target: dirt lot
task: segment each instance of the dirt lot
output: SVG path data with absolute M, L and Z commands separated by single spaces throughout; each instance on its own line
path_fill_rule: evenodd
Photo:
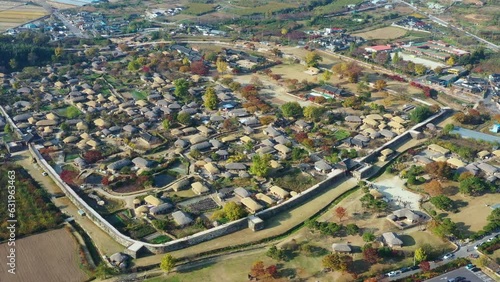
M 373 30 L 359 33 L 352 34 L 355 36 L 359 36 L 362 37 L 367 40 L 380 39 L 393 39 L 401 37 L 405 35 L 407 31 L 407 30 L 401 28 L 389 26 L 390 27 L 386 27 Z
M 21 239 L 16 242 L 16 265 L 17 263 L 16 275 L 12 275 L 7 272 L 8 268 L 5 262 L 0 265 L 0 281 L 18 282 L 33 281 L 51 281 L 80 282 L 88 279 L 88 275 L 79 268 L 80 261 L 77 244 L 75 240 L 66 229 L 58 229 Z M 4 262 L 7 255 L 9 246 L 3 243 L 0 247 L 0 256 Z
M 0 33 L 8 29 L 18 26 L 22 24 L 44 16 L 48 13 L 41 7 L 30 5 L 25 5 L 19 2 L 4 1 L 0 1 L 0 6 L 2 7 L 0 11 Z

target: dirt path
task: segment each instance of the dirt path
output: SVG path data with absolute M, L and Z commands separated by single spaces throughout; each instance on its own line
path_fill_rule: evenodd
M 64 197 L 54 198 L 53 203 L 64 213 L 69 216 L 74 218 L 76 222 L 80 225 L 91 238 L 96 246 L 102 254 L 110 255 L 117 252 L 123 251 L 124 247 L 118 243 L 96 225 L 87 217 L 83 217 L 78 214 L 78 209 L 65 195 Z M 31 163 L 31 156 L 27 150 L 23 153 L 15 156 L 14 159 L 16 163 L 24 168 L 31 176 L 37 182 L 49 193 L 53 195 L 63 193 L 59 187 L 47 176 L 42 175 L 43 170 L 36 164 Z

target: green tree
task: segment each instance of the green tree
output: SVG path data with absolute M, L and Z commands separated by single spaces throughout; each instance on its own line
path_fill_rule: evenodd
M 444 126 L 443 131 L 444 134 L 448 134 L 452 131 L 454 130 L 454 125 L 452 124 L 448 124 Z
M 284 116 L 288 118 L 300 118 L 303 114 L 303 110 L 299 103 L 297 102 L 287 102 L 281 106 L 281 110 Z
M 460 181 L 459 189 L 461 193 L 466 194 L 472 195 L 476 195 L 483 192 L 488 189 L 488 184 L 481 179 L 481 178 L 477 177 L 473 177 L 467 178 Z
M 174 95 L 179 98 L 185 98 L 188 96 L 189 92 L 188 93 L 189 87 L 189 82 L 185 79 L 181 78 L 174 81 L 175 88 Z
M 303 109 L 303 115 L 308 119 L 314 121 L 318 121 L 321 117 L 325 111 L 325 107 L 308 106 Z
M 417 264 L 423 261 L 426 261 L 427 259 L 427 255 L 424 249 L 422 248 L 418 248 L 415 250 L 414 257 L 414 262 Z
M 349 235 L 357 235 L 359 232 L 360 228 L 355 224 L 350 224 L 346 225 L 346 233 Z
M 170 129 L 171 125 L 171 123 L 169 119 L 165 119 L 162 123 L 162 126 L 164 130 L 168 131 Z
M 167 273 L 168 273 L 174 268 L 176 261 L 176 260 L 172 255 L 168 254 L 166 254 L 162 259 L 160 265 L 160 269 Z
M 427 106 L 417 106 L 410 114 L 410 120 L 416 123 L 422 122 L 423 121 L 429 117 L 430 117 L 432 113 L 429 107 Z
M 317 67 L 320 61 L 323 61 L 323 58 L 317 53 L 313 51 L 311 51 L 307 53 L 305 57 L 305 61 L 308 67 Z
M 12 129 L 9 123 L 7 122 L 4 127 L 4 132 L 7 133 L 11 133 L 12 131 Z
M 9 65 L 12 69 L 16 69 L 18 66 L 19 65 L 17 60 L 15 58 L 11 58 L 9 61 Z
M 98 54 L 99 50 L 95 47 L 91 47 L 91 48 L 86 49 L 84 52 L 87 57 L 91 57 L 91 58 L 96 56 Z
M 208 87 L 204 95 L 204 104 L 206 108 L 212 110 L 216 110 L 218 105 L 219 101 L 214 88 L 212 87 Z
M 448 197 L 444 195 L 440 195 L 431 198 L 430 201 L 436 208 L 447 211 L 451 211 L 455 210 L 455 204 L 453 200 Z
M 102 262 L 95 268 L 95 276 L 100 279 L 106 279 L 112 276 L 117 274 L 115 270 L 107 265 L 106 263 Z
M 189 113 L 184 112 L 177 115 L 177 121 L 182 124 L 187 126 L 191 125 L 192 121 L 191 116 Z
M 281 249 L 279 249 L 274 245 L 270 247 L 266 253 L 266 256 L 279 261 L 285 261 L 287 258 L 286 251 Z
M 373 233 L 374 232 L 364 232 L 362 236 L 363 240 L 366 242 L 370 242 L 374 241 L 376 237 L 375 236 Z
M 265 177 L 268 175 L 269 171 L 269 161 L 271 160 L 271 156 L 269 154 L 261 155 L 257 154 L 253 156 L 249 171 L 250 173 L 259 177 Z
M 133 60 L 128 63 L 127 69 L 132 72 L 132 71 L 136 71 L 140 69 L 141 66 L 137 60 Z
M 399 63 L 401 59 L 400 60 L 399 53 L 400 52 L 395 52 L 393 57 L 392 58 L 392 63 L 395 65 Z

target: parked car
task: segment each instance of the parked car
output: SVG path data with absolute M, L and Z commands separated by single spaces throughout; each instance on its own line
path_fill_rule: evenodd
M 42 173 L 43 176 L 47 176 L 49 174 L 46 172 L 42 172 Z
M 388 273 L 387 274 L 388 277 L 394 277 L 402 273 L 400 272 L 402 271 L 397 270 L 396 271 L 392 271 Z
M 403 273 L 410 271 L 412 269 L 409 267 L 404 267 L 399 270 Z
M 447 260 L 453 258 L 454 256 L 454 254 L 450 253 L 448 254 L 447 254 L 443 256 L 443 260 Z
M 484 243 L 480 243 L 478 244 L 473 248 L 476 250 Z
M 476 267 L 474 264 L 468 264 L 466 267 L 466 269 L 470 270 Z
M 420 269 L 420 266 L 416 265 L 409 268 L 412 270 L 416 270 Z
M 456 282 L 460 282 L 466 280 L 466 278 L 461 276 L 459 276 L 455 278 L 455 280 Z
M 488 239 L 487 241 L 490 242 L 496 239 L 500 236 L 500 234 L 498 234 Z

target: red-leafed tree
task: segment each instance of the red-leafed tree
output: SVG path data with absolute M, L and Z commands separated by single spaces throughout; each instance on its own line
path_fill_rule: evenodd
M 426 272 L 430 270 L 431 269 L 430 267 L 430 263 L 427 261 L 422 261 L 421 263 L 420 261 L 419 267 L 423 270 L 421 271 Z
M 367 244 L 363 249 L 363 252 L 362 250 L 364 260 L 371 264 L 375 264 L 379 259 L 378 251 L 374 248 L 373 248 L 371 244 Z
M 108 186 L 110 183 L 109 177 L 107 176 L 105 176 L 101 181 L 102 184 L 106 186 Z
M 203 76 L 207 75 L 209 71 L 209 67 L 206 66 L 202 60 L 198 61 L 196 61 L 191 64 L 191 72 L 194 74 L 199 75 L 203 75 Z
M 60 177 L 65 183 L 70 184 L 74 184 L 73 180 L 77 177 L 77 173 L 74 171 L 67 170 L 64 170 L 60 173 Z
M 278 270 L 276 265 L 271 265 L 266 268 L 266 270 L 267 274 L 273 278 L 276 278 L 278 275 Z
M 84 160 L 88 163 L 93 163 L 97 162 L 97 161 L 102 159 L 102 157 L 103 157 L 101 152 L 96 150 L 90 150 L 86 152 L 85 152 L 83 156 Z
M 347 215 L 347 210 L 344 208 L 340 206 L 335 209 L 335 214 L 338 219 L 339 217 L 339 221 L 341 222 L 343 218 Z

